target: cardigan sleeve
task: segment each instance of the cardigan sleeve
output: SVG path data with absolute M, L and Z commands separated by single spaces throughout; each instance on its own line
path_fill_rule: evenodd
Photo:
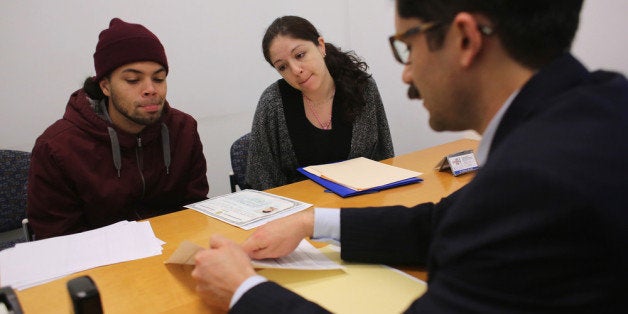
M 247 164 L 246 182 L 253 189 L 262 190 L 286 184 L 287 182 L 287 177 L 281 169 L 280 132 L 279 119 L 284 119 L 281 107 L 281 97 L 279 93 L 279 88 L 277 83 L 270 86 L 262 93 L 253 119 Z
M 380 160 L 392 157 L 394 156 L 393 144 L 388 123 L 382 101 L 378 91 L 377 86 L 374 80 L 371 77 L 367 86 L 364 92 L 365 106 L 353 123 L 353 127 L 351 149 L 348 159 L 359 157 L 364 157 L 375 160 Z
M 394 156 L 394 150 L 390 131 L 383 103 L 375 81 L 371 79 L 372 84 L 369 84 L 367 91 L 367 99 L 371 100 L 375 108 L 375 113 L 376 115 L 378 139 L 377 146 L 373 159 L 380 160 L 390 158 Z

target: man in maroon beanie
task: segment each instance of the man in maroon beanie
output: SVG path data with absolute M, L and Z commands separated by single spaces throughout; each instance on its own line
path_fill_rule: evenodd
M 108 225 L 123 220 L 137 220 L 177 210 L 184 205 L 204 199 L 209 191 L 206 176 L 206 162 L 197 128 L 197 122 L 189 115 L 171 107 L 165 99 L 167 90 L 166 80 L 169 69 L 164 48 L 157 37 L 142 25 L 129 23 L 115 17 L 106 29 L 100 33 L 94 56 L 96 76 L 87 78 L 83 87 L 71 95 L 63 117 L 45 130 L 37 140 L 33 149 L 28 184 L 27 217 L 37 239 L 75 233 Z

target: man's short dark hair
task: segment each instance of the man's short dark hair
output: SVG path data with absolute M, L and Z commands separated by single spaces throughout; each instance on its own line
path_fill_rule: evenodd
M 89 97 L 90 98 L 94 100 L 101 100 L 107 98 L 107 96 L 105 95 L 100 87 L 99 83 L 95 81 L 95 77 L 87 77 L 84 81 L 83 88 L 86 93 Z M 109 79 L 111 75 L 108 75 L 104 77 L 108 79 Z
M 538 69 L 557 57 L 570 50 L 579 22 L 579 16 L 583 0 L 437 0 L 397 0 L 397 11 L 399 16 L 403 18 L 418 18 L 426 22 L 442 22 L 442 26 L 429 31 L 427 35 L 432 48 L 441 46 L 448 27 L 458 13 L 464 12 L 481 14 L 490 20 L 495 33 L 500 39 L 503 46 L 512 57 L 523 65 L 534 69 Z

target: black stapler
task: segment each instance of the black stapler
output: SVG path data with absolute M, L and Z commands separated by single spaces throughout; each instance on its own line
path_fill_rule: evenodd
M 0 288 L 0 312 L 6 310 L 7 313 L 18 314 L 22 314 L 23 312 L 18 299 L 14 291 L 10 286 Z
M 99 292 L 93 280 L 88 276 L 82 276 L 69 280 L 67 283 L 67 287 L 72 301 L 75 314 L 102 314 L 103 312 L 100 296 Z

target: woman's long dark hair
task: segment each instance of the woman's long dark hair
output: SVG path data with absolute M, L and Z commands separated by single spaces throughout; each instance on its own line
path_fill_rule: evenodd
M 368 79 L 372 76 L 366 72 L 368 65 L 357 57 L 353 51 L 343 52 L 341 49 L 330 43 L 325 43 L 326 52 L 325 63 L 333 79 L 336 86 L 336 94 L 341 101 L 339 104 L 345 122 L 352 123 L 357 116 L 366 104 L 363 94 L 368 84 Z M 317 46 L 319 45 L 318 38 L 321 37 L 316 29 L 310 22 L 303 18 L 296 16 L 285 16 L 275 19 L 267 29 L 262 42 L 262 48 L 265 59 L 272 66 L 269 54 L 270 42 L 280 35 L 312 42 Z

